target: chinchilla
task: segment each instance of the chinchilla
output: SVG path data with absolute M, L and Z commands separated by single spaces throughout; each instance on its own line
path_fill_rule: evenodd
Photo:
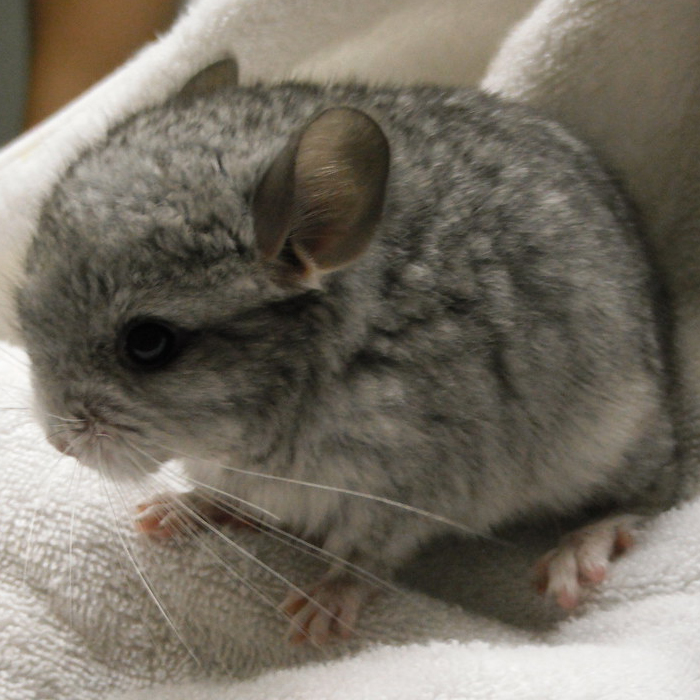
M 169 459 L 180 459 L 196 487 L 186 496 L 164 495 L 143 506 L 139 527 L 161 537 L 228 512 L 255 523 L 281 522 L 290 531 L 320 544 L 335 562 L 316 587 L 291 594 L 284 605 L 297 631 L 323 642 L 331 633 L 348 634 L 371 587 L 366 578 L 386 579 L 421 543 L 456 525 L 477 536 L 515 519 L 546 513 L 569 515 L 591 505 L 609 509 L 606 517 L 568 539 L 544 560 L 544 586 L 565 608 L 577 603 L 580 585 L 601 580 L 611 554 L 627 545 L 635 514 L 667 506 L 674 499 L 674 441 L 669 409 L 669 373 L 658 285 L 631 206 L 588 148 L 559 125 L 522 107 L 472 89 L 286 83 L 240 87 L 232 79 L 230 61 L 207 68 L 166 103 L 134 114 L 81 154 L 57 183 L 43 210 L 17 297 L 21 329 L 31 361 L 36 400 L 50 440 L 60 451 L 115 475 L 150 473 Z

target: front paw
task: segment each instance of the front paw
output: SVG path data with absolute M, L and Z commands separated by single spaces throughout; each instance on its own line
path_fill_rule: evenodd
M 358 580 L 346 573 L 335 574 L 329 573 L 316 584 L 305 591 L 300 589 L 291 591 L 279 608 L 290 617 L 290 640 L 294 645 L 308 641 L 317 645 L 326 644 L 334 638 L 348 639 L 353 635 L 359 613 L 363 605 L 372 595 L 374 588 L 367 583 Z
M 217 524 L 232 523 L 237 526 L 251 526 L 248 522 L 232 513 L 229 506 L 193 490 L 185 493 L 168 492 L 156 495 L 152 499 L 138 505 L 135 523 L 137 530 L 155 538 L 165 539 L 184 534 L 191 534 Z

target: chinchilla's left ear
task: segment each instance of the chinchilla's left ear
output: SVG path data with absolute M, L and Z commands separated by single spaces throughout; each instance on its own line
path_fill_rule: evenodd
M 369 245 L 382 211 L 389 168 L 390 155 L 388 142 L 380 126 L 364 112 L 348 107 L 336 107 L 321 112 L 288 142 L 269 167 L 256 191 L 253 206 L 257 243 L 264 260 L 277 259 L 288 265 L 301 277 L 311 277 L 343 267 L 359 257 Z
M 236 85 L 238 81 L 238 66 L 234 57 L 227 57 L 207 66 L 192 77 L 187 82 L 179 91 L 178 96 L 186 98 L 209 94 L 224 85 Z

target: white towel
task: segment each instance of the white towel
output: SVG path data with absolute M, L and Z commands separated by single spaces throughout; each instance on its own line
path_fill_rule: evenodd
M 142 494 L 105 486 L 97 475 L 55 455 L 31 420 L 25 358 L 21 351 L 0 347 L 2 477 L 0 484 L 0 695 L 3 700 L 90 700 L 111 695 L 154 700 L 336 698 L 438 699 L 694 699 L 700 696 L 700 502 L 693 501 L 658 518 L 640 534 L 637 546 L 613 566 L 610 577 L 574 617 L 565 618 L 532 593 L 528 567 L 547 544 L 536 532 L 519 532 L 502 541 L 448 541 L 424 554 L 401 574 L 401 590 L 383 592 L 362 614 L 356 639 L 321 649 L 289 646 L 284 639 L 285 623 L 269 604 L 282 599 L 286 586 L 270 569 L 299 583 L 314 579 L 322 565 L 256 533 L 224 530 L 231 543 L 212 533 L 195 542 L 153 543 L 134 534 L 128 512 Z M 320 77 L 353 74 L 370 79 L 430 79 L 448 83 L 473 81 L 510 22 L 531 3 L 371 0 L 198 0 L 170 32 L 80 101 L 0 153 L 0 230 L 6 245 L 0 267 L 0 311 L 5 335 L 11 335 L 12 318 L 9 292 L 40 201 L 60 167 L 84 141 L 97 137 L 115 116 L 160 99 L 195 69 L 233 48 L 239 57 L 243 79 L 282 77 L 288 73 Z M 504 43 L 486 77 L 485 86 L 543 107 L 589 138 L 624 174 L 651 224 L 650 235 L 675 292 L 679 318 L 678 336 L 688 408 L 683 426 L 692 459 L 700 424 L 694 402 L 699 384 L 695 267 L 699 204 L 700 11 L 695 0 L 544 0 Z M 260 558 L 268 570 L 234 549 L 236 545 Z M 247 588 L 234 570 L 258 590 Z
M 7 389 L 3 399 L 3 477 L 0 492 L 0 696 L 5 700 L 91 700 L 121 690 L 163 682 L 167 684 L 123 697 L 150 699 L 214 699 L 259 700 L 384 698 L 388 700 L 433 698 L 546 699 L 695 699 L 700 689 L 700 644 L 700 501 L 667 513 L 641 533 L 637 547 L 615 564 L 610 578 L 575 617 L 565 619 L 534 594 L 529 568 L 546 545 L 528 532 L 494 543 L 450 540 L 424 554 L 403 573 L 402 580 L 442 598 L 432 598 L 407 588 L 382 594 L 363 612 L 356 640 L 319 649 L 292 646 L 285 641 L 286 624 L 272 609 L 284 596 L 285 583 L 235 552 L 232 545 L 212 533 L 197 541 L 156 543 L 138 536 L 129 523 L 129 510 L 140 494 L 130 491 L 122 501 L 114 486 L 106 490 L 99 476 L 55 456 L 24 409 L 28 392 L 21 351 L 2 348 L 0 378 Z M 225 530 L 226 536 L 284 576 L 302 584 L 317 577 L 321 565 L 257 533 Z M 256 594 L 236 579 L 233 570 L 259 589 Z M 150 596 L 145 583 L 158 594 L 158 606 Z

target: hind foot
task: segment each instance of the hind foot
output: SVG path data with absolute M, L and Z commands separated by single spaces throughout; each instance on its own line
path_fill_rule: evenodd
M 587 588 L 602 582 L 606 577 L 609 563 L 632 546 L 634 529 L 641 519 L 640 516 L 626 514 L 606 518 L 576 530 L 562 538 L 558 546 L 547 553 L 535 565 L 536 584 L 539 592 L 553 598 L 560 607 L 566 610 L 572 610 L 578 605 Z
M 232 514 L 229 507 L 213 498 L 209 498 L 194 490 L 186 493 L 177 493 L 171 492 L 159 494 L 152 499 L 137 506 L 137 514 L 135 518 L 135 525 L 138 530 L 152 537 L 163 539 L 169 538 L 182 534 L 190 534 L 198 530 L 204 529 L 214 524 L 232 523 L 242 527 L 251 527 L 250 523 Z

